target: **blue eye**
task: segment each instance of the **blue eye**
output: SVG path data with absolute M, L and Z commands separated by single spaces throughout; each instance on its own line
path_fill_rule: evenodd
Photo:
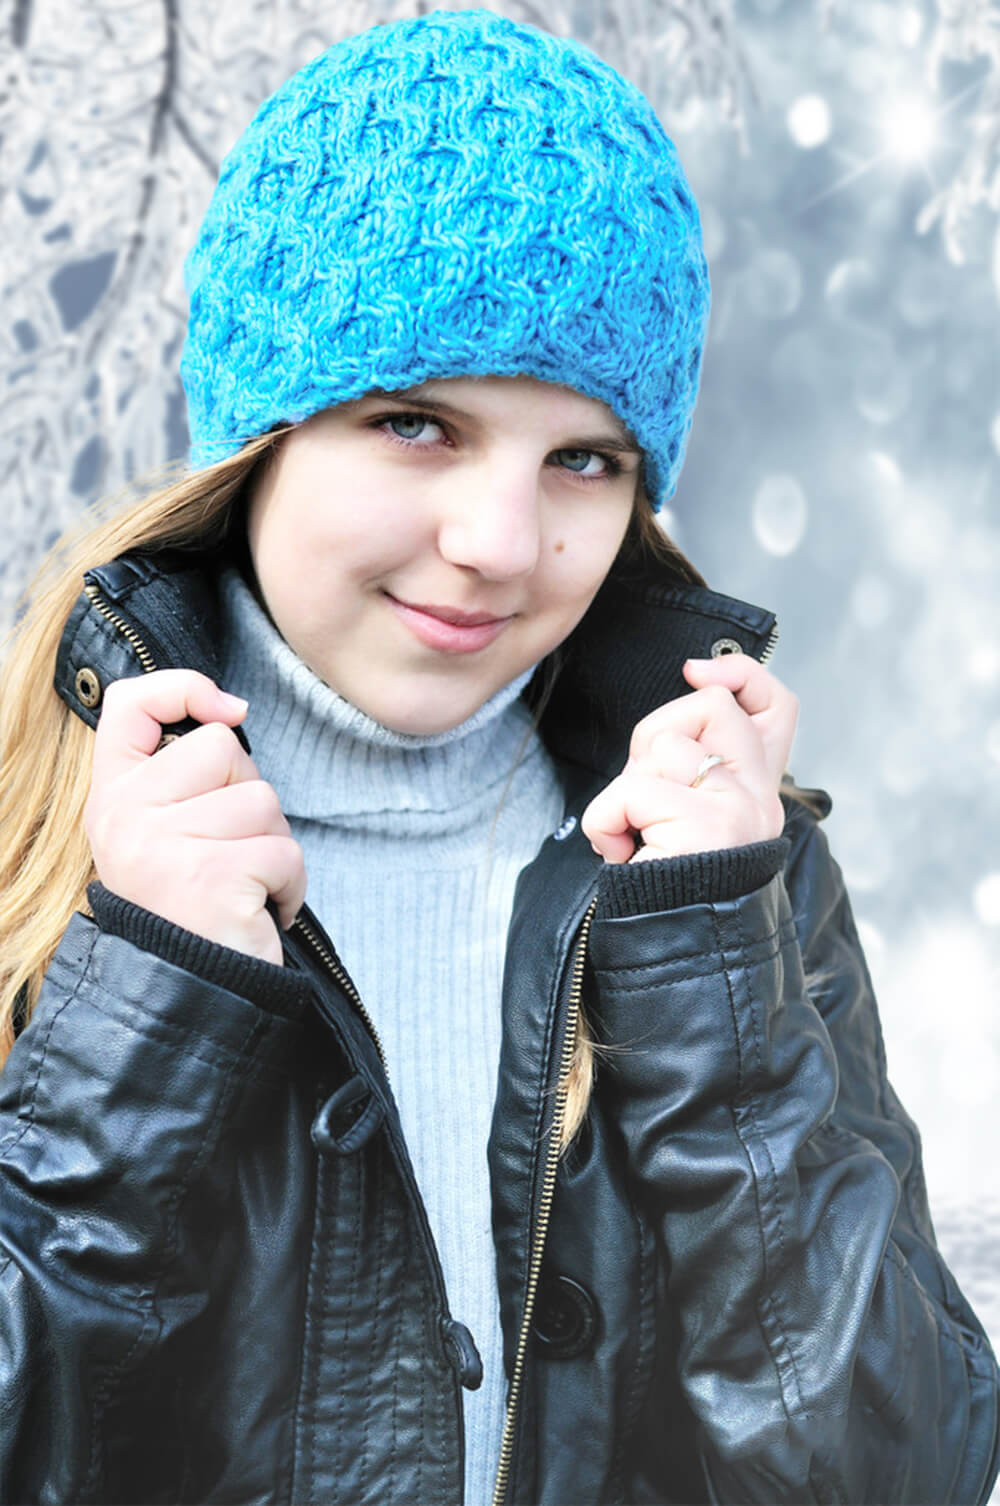
M 589 459 L 597 459 L 603 462 L 604 469 L 599 473 L 585 476 L 582 469 L 578 471 L 575 466 L 569 465 L 568 468 L 586 480 L 597 480 L 618 475 L 621 469 L 620 465 L 613 457 L 595 451 L 583 450 L 564 449 L 554 453 L 562 457 L 581 457 L 585 466 Z
M 432 421 L 418 413 L 393 415 L 382 422 L 392 425 L 400 425 L 404 426 L 408 424 L 417 426 L 418 431 Z M 396 438 L 408 441 L 416 440 L 416 435 L 396 434 Z

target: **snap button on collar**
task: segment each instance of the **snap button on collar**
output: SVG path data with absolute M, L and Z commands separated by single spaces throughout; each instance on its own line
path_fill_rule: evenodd
M 99 679 L 96 673 L 92 668 L 85 666 L 78 670 L 75 676 L 74 686 L 76 694 L 81 704 L 89 709 L 95 708 L 101 700 L 102 691 Z
M 717 657 L 728 654 L 745 652 L 742 646 L 737 640 L 727 637 L 716 639 L 712 644 L 710 652 L 712 657 Z

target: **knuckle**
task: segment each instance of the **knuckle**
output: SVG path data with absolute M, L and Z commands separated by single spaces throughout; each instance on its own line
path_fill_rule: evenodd
M 675 745 L 678 739 L 678 734 L 675 729 L 668 727 L 662 727 L 651 741 L 649 749 L 650 756 L 663 757 Z
M 285 854 L 290 870 L 294 874 L 305 873 L 305 861 L 303 849 L 298 841 L 294 837 L 288 836 L 277 839 L 285 844 Z
M 262 835 L 268 832 L 279 822 L 280 806 L 273 788 L 263 780 L 257 779 L 236 784 L 229 787 L 230 796 L 249 819 L 259 826 Z
M 630 756 L 637 756 L 647 744 L 656 731 L 662 720 L 666 707 L 660 707 L 641 719 L 634 725 L 630 739 L 629 748 Z
M 196 729 L 200 738 L 213 750 L 217 749 L 221 752 L 230 753 L 234 745 L 238 746 L 238 741 L 231 729 L 221 722 L 213 721 L 204 723 L 201 728 Z
M 188 733 L 175 746 L 185 751 L 180 754 L 196 758 L 206 764 L 206 772 L 214 777 L 221 783 L 231 769 L 234 747 L 238 749 L 239 745 L 231 729 L 219 722 L 208 722 Z
M 257 779 L 250 785 L 254 792 L 262 818 L 270 825 L 280 825 L 284 831 L 288 829 L 277 792 L 270 783 L 261 779 Z

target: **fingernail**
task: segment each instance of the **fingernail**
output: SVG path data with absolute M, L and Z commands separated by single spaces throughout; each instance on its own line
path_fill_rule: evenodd
M 244 698 L 232 694 L 228 692 L 222 692 L 222 696 L 236 706 L 248 709 L 249 702 Z
M 685 664 L 704 665 L 713 662 L 709 659 L 701 658 L 689 658 L 685 660 Z

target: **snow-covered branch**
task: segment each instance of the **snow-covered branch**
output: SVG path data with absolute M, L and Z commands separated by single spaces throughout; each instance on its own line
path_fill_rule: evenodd
M 927 54 L 927 71 L 932 87 L 939 90 L 942 71 L 947 62 L 980 66 L 983 75 L 976 88 L 976 103 L 966 120 L 969 144 L 951 180 L 932 197 L 918 217 L 918 229 L 923 233 L 939 222 L 950 258 L 959 264 L 965 260 L 963 234 L 972 211 L 982 204 L 1000 214 L 1000 11 L 991 0 L 937 0 L 938 17 Z M 997 293 L 1000 298 L 1000 265 L 998 261 Z

